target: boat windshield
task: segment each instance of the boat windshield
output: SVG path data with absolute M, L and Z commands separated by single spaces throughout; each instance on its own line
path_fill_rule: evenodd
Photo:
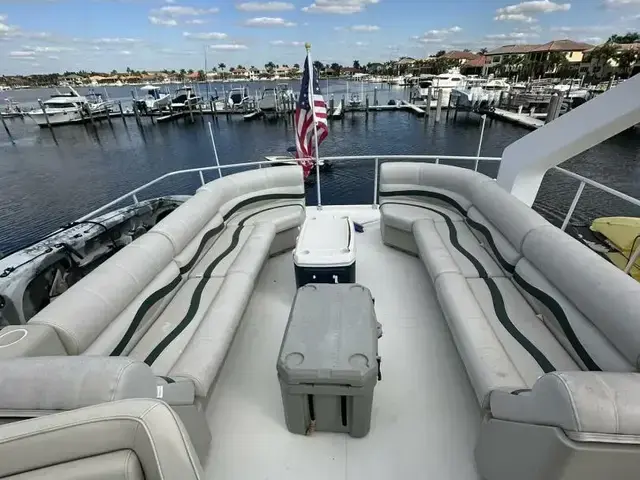
M 72 103 L 59 103 L 61 102 L 49 103 L 45 102 L 44 104 L 46 108 L 76 108 L 76 104 Z
M 432 82 L 430 81 L 420 81 L 419 83 L 419 87 L 422 88 L 428 88 L 432 86 Z

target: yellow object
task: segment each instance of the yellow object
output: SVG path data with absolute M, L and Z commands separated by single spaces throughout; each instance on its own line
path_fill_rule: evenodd
M 640 218 L 632 217 L 604 217 L 594 220 L 590 228 L 593 232 L 598 232 L 605 236 L 617 251 L 607 253 L 608 258 L 619 268 L 624 270 L 629 259 L 635 250 L 640 247 Z M 640 258 L 632 268 L 630 273 L 635 279 L 640 281 Z

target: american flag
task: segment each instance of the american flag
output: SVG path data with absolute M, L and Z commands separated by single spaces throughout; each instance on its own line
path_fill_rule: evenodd
M 317 71 L 313 76 L 313 90 L 312 94 L 313 98 L 313 111 L 310 104 L 310 71 L 309 58 L 308 55 L 305 61 L 300 93 L 295 114 L 296 140 L 296 156 L 299 160 L 298 163 L 302 165 L 305 178 L 309 175 L 314 166 L 315 142 L 314 136 L 317 129 L 318 141 L 318 145 L 328 136 L 327 113 L 326 104 L 321 93 L 318 80 Z M 314 129 L 314 114 L 315 112 L 316 129 Z

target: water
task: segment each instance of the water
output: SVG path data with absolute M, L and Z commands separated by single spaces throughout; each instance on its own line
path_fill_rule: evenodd
M 154 124 L 145 118 L 141 129 L 133 118 L 112 120 L 112 127 L 105 121 L 95 127 L 74 125 L 54 129 L 55 139 L 47 129 L 41 129 L 28 120 L 12 120 L 7 122 L 17 144 L 13 145 L 0 127 L 0 250 L 7 252 L 33 241 L 128 191 L 169 171 L 211 165 L 215 162 L 207 125 L 211 120 L 221 163 L 229 164 L 264 160 L 264 155 L 283 155 L 295 142 L 291 120 L 244 122 L 241 116 L 220 117 L 216 120 L 207 115 L 193 124 L 180 120 L 174 123 Z M 407 154 L 476 155 L 482 120 L 477 115 L 460 113 L 456 122 L 451 118 L 435 125 L 433 116 L 426 122 L 408 112 L 379 112 L 347 114 L 345 119 L 331 122 L 329 138 L 320 146 L 321 155 L 364 155 Z M 565 163 L 564 167 L 635 197 L 640 197 L 640 137 L 636 129 L 622 134 Z M 322 175 L 322 199 L 324 204 L 371 203 L 373 196 L 373 163 L 361 161 L 335 165 L 333 171 Z M 546 177 L 534 207 L 556 224 L 567 210 L 578 186 L 577 181 L 552 172 Z M 574 223 L 586 223 L 599 216 L 620 215 L 640 216 L 640 210 L 588 186 L 575 212 Z M 482 156 L 500 156 L 505 147 L 529 132 L 524 128 L 497 121 L 488 121 L 483 142 Z M 154 188 L 140 198 L 169 193 L 192 194 L 199 184 L 198 174 L 174 178 Z M 2 93 L 20 102 L 33 102 L 38 98 L 48 98 L 50 90 L 22 90 Z M 386 105 L 388 98 L 403 98 L 408 93 L 403 88 L 384 88 L 378 91 L 378 103 Z M 110 98 L 130 98 L 131 87 L 108 88 Z M 347 91 L 345 82 L 331 82 L 330 89 L 337 101 Z M 497 164 L 481 163 L 481 171 L 496 176 Z M 316 202 L 315 186 L 308 190 L 308 204 Z M 261 85 L 252 82 L 249 86 L 252 94 Z M 372 85 L 366 85 L 370 99 L 373 104 Z M 205 175 L 206 180 L 212 180 L 216 174 Z M 216 88 L 222 94 L 222 85 L 211 85 Z

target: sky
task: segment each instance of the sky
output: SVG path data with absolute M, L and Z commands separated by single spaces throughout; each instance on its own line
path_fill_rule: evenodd
M 263 67 L 269 61 L 279 64 L 303 64 L 306 42 L 311 43 L 312 60 L 350 65 L 357 59 L 362 63 L 393 60 L 403 56 L 422 58 L 441 50 L 493 48 L 513 43 L 539 43 L 566 38 L 596 44 L 606 40 L 611 34 L 640 30 L 640 0 L 573 0 L 569 2 L 538 0 L 515 3 L 503 0 L 302 0 L 276 1 L 209 0 L 0 0 L 0 73 L 5 75 L 85 70 L 108 72 L 112 70 L 202 69 L 207 58 L 209 68 L 223 62 L 229 67 L 238 65 Z

